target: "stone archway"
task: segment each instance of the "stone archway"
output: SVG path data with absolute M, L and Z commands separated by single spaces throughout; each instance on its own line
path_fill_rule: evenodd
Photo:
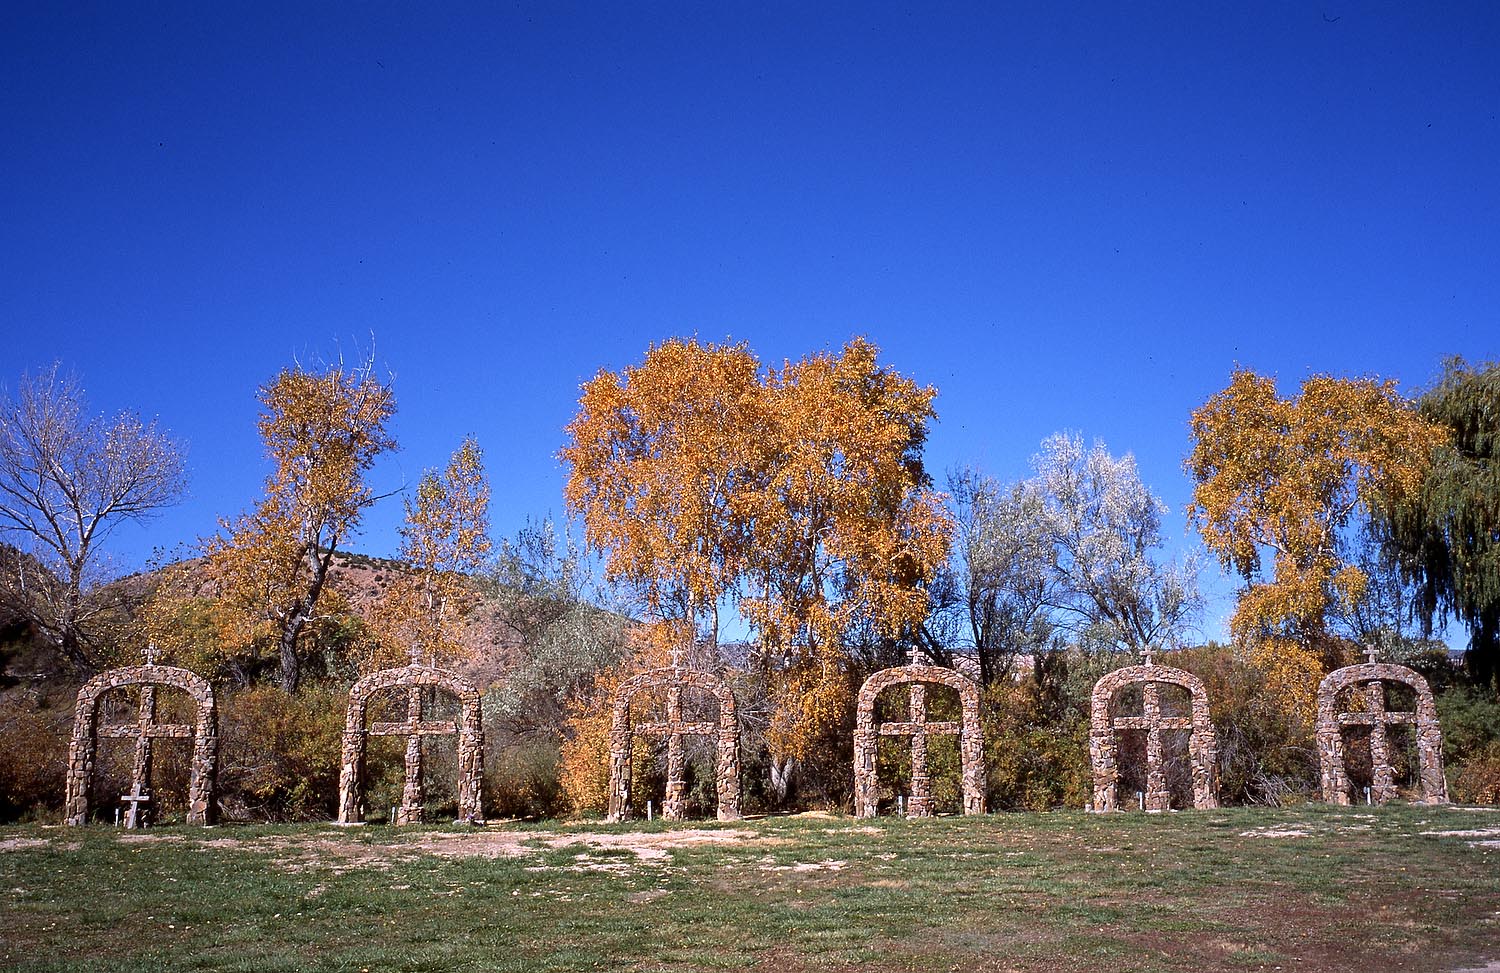
M 404 667 L 382 670 L 360 679 L 351 689 L 343 737 L 338 824 L 356 824 L 365 820 L 362 807 L 367 737 L 372 736 L 401 736 L 406 738 L 405 779 L 401 804 L 397 811 L 396 824 L 420 824 L 424 805 L 422 739 L 427 736 L 453 735 L 457 737 L 458 787 L 458 820 L 470 823 L 482 822 L 481 794 L 483 771 L 483 733 L 479 690 L 456 674 L 439 668 L 414 663 Z M 405 689 L 407 698 L 407 718 L 403 721 L 379 722 L 366 726 L 369 701 L 378 694 Z M 435 689 L 456 699 L 460 707 L 458 721 L 422 719 L 422 690 Z
M 1370 662 L 1337 669 L 1322 680 L 1318 690 L 1316 732 L 1320 763 L 1322 799 L 1338 806 L 1351 804 L 1350 784 L 1345 766 L 1342 728 L 1348 726 L 1369 726 L 1372 774 L 1370 803 L 1383 804 L 1396 795 L 1386 730 L 1389 725 L 1412 724 L 1416 729 L 1420 801 L 1437 805 L 1448 801 L 1442 758 L 1442 738 L 1433 695 L 1424 676 L 1405 666 L 1375 662 L 1376 649 L 1367 650 Z M 1387 683 L 1406 685 L 1416 693 L 1416 707 L 1414 712 L 1387 711 L 1385 693 Z M 1340 697 L 1347 691 L 1363 685 L 1365 706 L 1364 712 L 1339 712 Z
M 984 814 L 985 771 L 979 717 L 979 688 L 972 680 L 949 668 L 918 664 L 914 657 L 911 664 L 878 671 L 867 679 L 859 691 L 854 746 L 854 776 L 855 816 L 874 817 L 877 811 L 877 747 L 879 736 L 907 736 L 911 742 L 911 794 L 906 813 L 913 818 L 933 815 L 927 761 L 927 739 L 933 735 L 957 735 L 959 739 L 964 815 Z M 926 685 L 943 685 L 958 692 L 961 706 L 961 722 L 927 720 Z M 909 687 L 908 721 L 876 723 L 874 709 L 878 697 L 884 689 L 904 685 Z
M 1094 810 L 1104 812 L 1118 809 L 1118 778 L 1117 733 L 1121 730 L 1146 730 L 1147 785 L 1143 799 L 1147 811 L 1169 811 L 1171 798 L 1166 781 L 1162 734 L 1163 730 L 1188 730 L 1194 808 L 1218 808 L 1216 735 L 1210 718 L 1206 690 L 1200 678 L 1184 670 L 1155 664 L 1149 651 L 1144 664 L 1112 671 L 1096 683 L 1091 700 L 1090 753 L 1094 779 Z M 1163 717 L 1160 709 L 1160 684 L 1174 685 L 1188 691 L 1191 710 L 1190 717 Z M 1141 685 L 1143 713 L 1139 716 L 1113 716 L 1111 711 L 1116 694 L 1126 686 Z
M 187 822 L 192 825 L 210 825 L 217 819 L 214 792 L 217 764 L 217 728 L 215 695 L 208 681 L 187 669 L 156 664 L 156 649 L 147 650 L 145 664 L 106 671 L 88 681 L 78 694 L 68 760 L 65 796 L 65 825 L 83 825 L 87 820 L 89 788 L 92 780 L 99 736 L 136 740 L 131 793 L 121 798 L 130 805 L 125 824 L 132 829 L 145 822 L 141 805 L 150 801 L 150 776 L 155 739 L 192 739 L 193 745 L 189 785 Z M 110 691 L 131 686 L 140 687 L 136 722 L 129 724 L 98 726 L 98 709 L 103 696 Z M 156 723 L 156 688 L 180 690 L 190 697 L 196 710 L 193 725 Z
M 666 737 L 668 748 L 667 784 L 662 807 L 664 820 L 682 820 L 686 813 L 686 759 L 683 746 L 686 736 L 715 737 L 715 773 L 718 820 L 737 820 L 740 816 L 739 730 L 735 697 L 722 680 L 711 674 L 675 665 L 648 671 L 625 681 L 616 693 L 610 737 L 610 771 L 608 821 L 617 822 L 629 817 L 632 739 L 634 734 Z M 639 694 L 653 690 L 666 692 L 666 714 L 661 722 L 632 724 L 630 717 L 631 701 Z M 683 695 L 688 689 L 714 696 L 718 707 L 717 722 L 685 722 L 682 716 Z

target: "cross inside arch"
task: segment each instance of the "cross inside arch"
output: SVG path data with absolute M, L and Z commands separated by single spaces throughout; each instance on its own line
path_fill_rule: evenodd
M 130 793 L 121 796 L 121 802 L 129 805 L 125 820 L 126 829 L 136 829 L 146 822 L 142 804 L 150 802 L 150 781 L 153 758 L 154 740 L 165 738 L 190 740 L 194 738 L 194 726 L 184 724 L 165 724 L 157 722 L 156 685 L 147 683 L 140 685 L 135 723 L 102 725 L 97 729 L 98 737 L 135 740 Z M 153 645 L 146 650 L 147 666 L 154 666 L 158 652 Z
M 1340 713 L 1337 718 L 1340 726 L 1368 726 L 1371 761 L 1371 800 L 1381 803 L 1396 795 L 1394 774 L 1390 761 L 1387 727 L 1395 725 L 1417 725 L 1418 713 L 1408 711 L 1387 711 L 1385 696 L 1385 682 L 1378 677 L 1363 683 L 1365 711 Z M 1373 658 L 1375 651 L 1372 647 L 1365 653 Z
M 670 819 L 679 818 L 685 813 L 687 795 L 685 742 L 689 736 L 714 737 L 719 733 L 719 725 L 714 722 L 687 722 L 683 717 L 684 683 L 675 680 L 666 686 L 666 711 L 664 721 L 635 724 L 633 732 L 646 736 L 664 737 L 667 742 L 667 777 L 662 814 Z M 681 669 L 681 649 L 673 649 L 673 671 Z
M 931 781 L 928 771 L 928 741 L 930 736 L 961 735 L 961 725 L 955 721 L 929 721 L 926 700 L 926 684 L 914 680 L 909 683 L 908 718 L 905 722 L 882 722 L 878 728 L 879 735 L 910 737 L 911 790 L 906 812 L 913 817 L 929 816 L 932 812 Z M 921 649 L 915 647 L 911 650 L 909 666 L 916 667 L 924 665 Z

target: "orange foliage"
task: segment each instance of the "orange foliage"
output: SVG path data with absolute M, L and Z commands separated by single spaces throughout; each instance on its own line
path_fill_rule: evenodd
M 717 640 L 719 607 L 726 602 L 738 609 L 760 639 L 775 707 L 770 744 L 785 757 L 795 759 L 830 721 L 844 719 L 850 701 L 842 672 L 844 636 L 862 621 L 893 637 L 916 627 L 929 612 L 925 587 L 947 555 L 951 527 L 936 493 L 930 490 L 921 457 L 935 392 L 879 365 L 875 346 L 855 338 L 838 355 L 822 353 L 766 371 L 745 345 L 717 346 L 675 339 L 650 349 L 643 363 L 616 373 L 603 371 L 586 384 L 561 457 L 571 466 L 565 495 L 570 508 L 582 516 L 589 543 L 608 552 L 606 571 L 639 586 L 654 614 L 701 625 Z
M 928 489 L 920 457 L 934 392 L 877 365 L 875 346 L 856 338 L 838 356 L 822 354 L 759 375 L 759 363 L 743 345 L 721 347 L 674 339 L 650 350 L 644 363 L 617 374 L 605 370 L 586 385 L 562 455 L 571 468 L 565 495 L 571 509 L 582 515 L 589 543 L 608 552 L 609 574 L 640 584 L 652 609 L 665 617 L 716 620 L 717 605 L 728 595 L 770 648 L 785 650 L 836 641 L 862 616 L 887 633 L 899 633 L 924 619 L 928 608 L 923 586 L 946 555 L 950 528 L 936 494 Z
M 1231 622 L 1231 632 L 1268 676 L 1268 687 L 1296 710 L 1307 714 L 1324 667 L 1337 661 L 1336 646 L 1327 633 L 1327 617 L 1334 606 L 1356 604 L 1364 597 L 1368 578 L 1340 555 L 1339 536 L 1356 512 L 1383 498 L 1407 496 L 1421 484 L 1433 450 L 1447 439 L 1443 429 L 1422 419 L 1397 392 L 1394 383 L 1315 376 L 1305 381 L 1297 398 L 1278 398 L 1274 380 L 1243 369 L 1235 371 L 1229 385 L 1192 414 L 1193 448 L 1186 465 L 1196 484 L 1189 514 L 1224 567 L 1235 571 L 1247 582 Z M 1263 552 L 1272 555 L 1271 577 L 1264 576 Z
M 394 395 L 367 364 L 352 369 L 339 365 L 314 373 L 298 367 L 286 369 L 259 391 L 263 409 L 257 426 L 275 467 L 266 484 L 266 495 L 255 510 L 223 525 L 228 535 L 207 540 L 208 574 L 223 606 L 224 642 L 241 645 L 273 641 L 280 654 L 280 683 L 291 692 L 299 680 L 298 641 L 324 608 L 325 583 L 334 552 L 358 526 L 364 509 L 374 500 L 363 478 L 379 454 L 396 447 L 385 428 L 395 409 Z
M 375 611 L 374 618 L 385 651 L 370 663 L 377 665 L 399 664 L 409 658 L 430 663 L 455 661 L 469 654 L 459 640 L 456 622 L 470 613 L 478 601 L 465 574 L 480 569 L 492 547 L 488 532 L 489 485 L 479 446 L 468 438 L 453 455 L 445 472 L 427 471 L 419 481 L 414 498 L 405 500 L 406 524 L 402 529 L 401 558 L 416 570 L 398 578 Z

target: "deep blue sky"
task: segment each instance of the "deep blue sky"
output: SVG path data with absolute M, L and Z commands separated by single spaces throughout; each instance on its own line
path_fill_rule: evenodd
M 1500 5 L 1117 4 L 810 8 L 808 4 L 485 5 L 452 14 L 368 4 L 333 13 L 319 5 L 181 6 L 6 4 L 0 16 L 0 382 L 58 359 L 84 375 L 95 407 L 154 415 L 190 443 L 192 498 L 144 532 L 121 531 L 115 546 L 125 564 L 203 533 L 256 498 L 265 470 L 254 431 L 255 388 L 287 363 L 368 351 L 395 375 L 402 453 L 378 471 L 376 486 L 391 489 L 442 463 L 466 432 L 479 436 L 493 473 L 496 534 L 561 506 L 558 448 L 582 380 L 639 360 L 650 344 L 672 335 L 744 340 L 768 362 L 870 336 L 895 368 L 940 389 L 928 458 L 935 475 L 965 460 L 1016 477 L 1047 433 L 1069 428 L 1138 456 L 1145 480 L 1172 505 L 1171 538 L 1185 545 L 1187 415 L 1226 382 L 1235 362 L 1277 375 L 1288 392 L 1309 372 L 1396 377 L 1411 391 L 1431 380 L 1445 355 L 1500 359 Z M 377 510 L 359 548 L 392 554 L 400 503 Z

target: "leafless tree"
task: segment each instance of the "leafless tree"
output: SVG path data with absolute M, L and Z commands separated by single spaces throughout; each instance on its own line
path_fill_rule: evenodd
M 0 558 L 0 596 L 60 650 L 67 662 L 87 673 L 99 664 L 92 626 L 109 603 L 99 592 L 104 578 L 97 549 L 113 528 L 126 521 L 140 522 L 180 499 L 185 490 L 184 448 L 153 421 L 148 423 L 126 410 L 111 418 L 89 415 L 80 379 L 55 364 L 42 372 L 22 376 L 13 396 L 0 390 L 0 537 L 7 542 Z

